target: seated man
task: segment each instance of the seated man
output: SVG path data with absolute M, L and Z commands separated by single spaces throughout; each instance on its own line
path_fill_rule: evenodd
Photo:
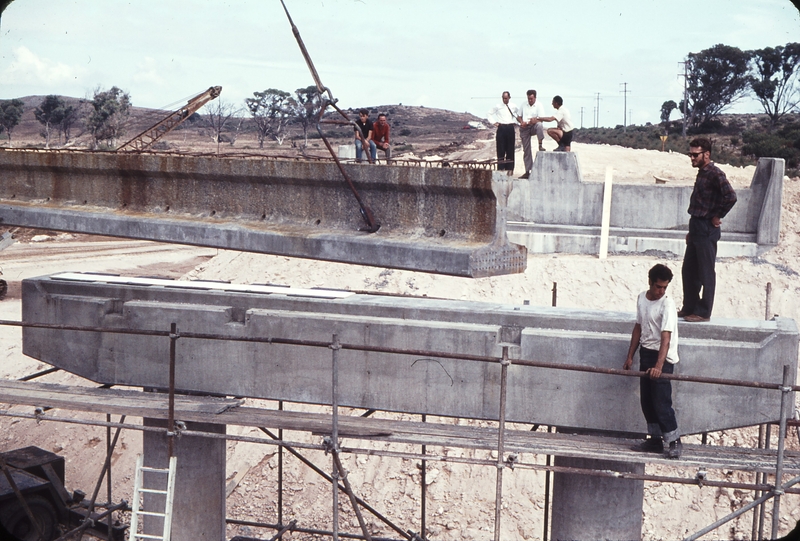
M 380 113 L 378 116 L 377 121 L 373 126 L 373 140 L 377 148 L 378 148 L 384 151 L 386 156 L 386 161 L 391 160 L 390 133 L 390 127 L 387 121 L 386 113 Z
M 563 105 L 563 99 L 557 95 L 553 98 L 552 105 L 555 110 L 554 115 L 549 117 L 540 118 L 539 120 L 544 122 L 557 121 L 557 128 L 548 128 L 547 133 L 551 137 L 559 144 L 555 151 L 570 151 L 573 133 L 573 127 L 570 113 Z
M 369 153 L 368 159 L 370 163 L 374 163 L 377 158 L 376 146 L 373 140 L 373 132 L 374 126 L 372 121 L 368 117 L 368 109 L 361 109 L 359 112 L 359 120 L 355 120 L 355 140 L 356 156 L 357 162 L 361 162 L 363 158 L 363 152 L 366 151 Z

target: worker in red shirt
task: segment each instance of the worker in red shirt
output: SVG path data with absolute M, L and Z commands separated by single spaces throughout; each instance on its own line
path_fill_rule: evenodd
M 387 121 L 386 113 L 379 114 L 376 122 L 373 126 L 373 140 L 377 148 L 383 150 L 385 153 L 387 161 L 391 159 L 390 134 L 390 127 Z

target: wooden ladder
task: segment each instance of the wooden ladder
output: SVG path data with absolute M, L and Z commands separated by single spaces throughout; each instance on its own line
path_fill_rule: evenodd
M 133 504 L 131 520 L 129 531 L 129 541 L 133 541 L 137 539 L 148 539 L 166 541 L 170 541 L 176 465 L 176 456 L 170 457 L 168 469 L 160 469 L 143 466 L 143 457 L 140 453 L 137 458 L 134 483 Z M 163 518 L 163 531 L 161 536 L 155 535 L 141 534 L 137 532 L 140 516 L 154 516 Z M 165 504 L 163 512 L 142 510 L 140 501 L 143 494 L 157 494 L 165 496 Z M 166 490 L 143 487 L 143 478 L 145 472 L 149 473 L 167 475 L 167 486 Z

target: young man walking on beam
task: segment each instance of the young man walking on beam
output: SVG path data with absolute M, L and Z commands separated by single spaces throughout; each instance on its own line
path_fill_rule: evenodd
M 673 277 L 671 270 L 665 265 L 655 264 L 648 273 L 649 289 L 638 296 L 636 322 L 633 329 L 628 354 L 622 369 L 628 370 L 632 367 L 634 355 L 638 347 L 640 358 L 640 371 L 646 373 L 647 377 L 640 377 L 640 404 L 647 423 L 648 438 L 632 449 L 643 452 L 664 453 L 664 457 L 676 459 L 681 457 L 682 445 L 672 401 L 670 380 L 661 378 L 661 374 L 672 374 L 678 361 L 678 334 L 677 323 L 678 319 L 674 302 L 666 294 L 667 288 Z

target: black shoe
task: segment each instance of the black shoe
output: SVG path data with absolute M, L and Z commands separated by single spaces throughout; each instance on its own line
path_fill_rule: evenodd
M 527 172 L 525 173 L 519 177 L 517 178 L 522 179 L 529 179 L 531 173 Z
M 691 315 L 691 313 L 684 309 L 682 309 L 677 312 L 677 316 L 680 318 L 683 318 L 689 315 Z
M 660 454 L 664 452 L 664 447 L 663 442 L 661 438 L 649 437 L 640 443 L 631 447 L 631 451 L 632 450 L 639 452 L 655 453 Z
M 682 452 L 682 444 L 679 438 L 677 440 L 670 442 L 669 447 L 664 454 L 665 457 L 671 459 L 680 459 Z

